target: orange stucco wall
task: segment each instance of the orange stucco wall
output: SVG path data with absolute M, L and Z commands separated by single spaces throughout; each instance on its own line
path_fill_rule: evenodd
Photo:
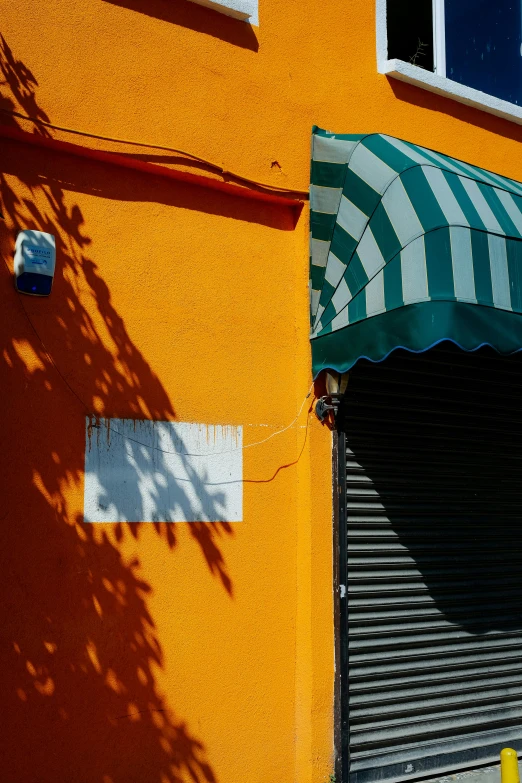
M 10 266 L 17 230 L 31 227 L 54 233 L 58 242 L 58 272 L 50 299 L 17 298 L 7 266 L 1 265 L 2 433 L 1 593 L 3 609 L 0 684 L 3 699 L 0 778 L 11 783 L 71 781 L 90 783 L 179 783 L 324 783 L 333 769 L 333 658 L 331 432 L 309 415 L 312 395 L 293 426 L 260 446 L 244 449 L 244 522 L 234 523 L 85 525 L 82 520 L 85 414 L 242 425 L 247 446 L 291 424 L 310 387 L 307 296 L 308 226 L 306 208 L 295 223 L 292 211 L 8 141 L 0 142 L 0 196 L 5 223 L 0 224 L 1 255 Z M 376 74 L 374 9 L 366 0 L 291 1 L 260 0 L 260 27 L 254 28 L 183 0 L 53 0 L 30 4 L 14 1 L 2 7 L 0 108 L 14 109 L 67 127 L 185 149 L 240 174 L 281 187 L 307 189 L 311 124 L 342 132 L 386 132 L 522 180 L 518 126 Z M 134 155 L 166 165 L 180 162 L 174 154 L 76 138 L 77 142 Z

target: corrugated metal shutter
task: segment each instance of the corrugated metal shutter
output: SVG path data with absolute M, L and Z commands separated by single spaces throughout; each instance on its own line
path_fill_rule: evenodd
M 501 357 L 488 347 L 469 355 L 447 343 L 419 356 L 397 351 L 380 365 L 361 360 L 351 372 L 348 390 L 338 419 L 346 441 L 346 461 L 348 668 L 350 779 L 353 783 L 406 780 L 498 761 L 499 750 L 507 745 L 522 750 L 522 356 Z

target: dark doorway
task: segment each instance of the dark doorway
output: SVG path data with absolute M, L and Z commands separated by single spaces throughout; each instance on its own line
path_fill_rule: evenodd
M 344 620 L 346 662 L 341 673 L 344 691 L 344 741 L 350 755 L 349 776 L 345 757 L 345 780 L 351 783 L 412 780 L 497 762 L 502 746 L 522 750 L 522 353 L 503 358 L 488 347 L 467 354 L 449 342 L 418 356 L 399 349 L 379 365 L 363 359 L 353 368 L 338 422 L 345 448 L 339 478 L 346 510 L 347 602 Z

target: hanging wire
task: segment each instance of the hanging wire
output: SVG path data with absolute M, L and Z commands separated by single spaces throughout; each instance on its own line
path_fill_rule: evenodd
M 206 452 L 202 453 L 184 452 L 165 450 L 153 445 L 149 445 L 118 431 L 114 426 L 111 419 L 110 426 L 105 423 L 104 419 L 96 418 L 107 430 L 110 434 L 114 433 L 125 439 L 144 447 L 164 454 L 168 454 L 191 457 L 212 457 L 232 453 L 259 446 L 265 443 L 275 437 L 282 434 L 292 428 L 299 418 L 307 399 L 310 397 L 314 382 L 312 382 L 309 390 L 302 402 L 298 412 L 294 419 L 285 427 L 271 434 L 260 441 L 217 452 Z

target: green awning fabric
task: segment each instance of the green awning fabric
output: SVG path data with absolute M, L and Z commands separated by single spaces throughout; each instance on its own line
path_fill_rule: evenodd
M 379 362 L 398 346 L 414 352 L 424 351 L 443 340 L 451 340 L 469 352 L 487 343 L 505 355 L 522 349 L 522 184 L 441 154 L 386 135 L 340 135 L 313 128 L 310 201 L 311 205 L 311 337 L 314 376 L 326 367 L 345 372 L 361 357 Z

